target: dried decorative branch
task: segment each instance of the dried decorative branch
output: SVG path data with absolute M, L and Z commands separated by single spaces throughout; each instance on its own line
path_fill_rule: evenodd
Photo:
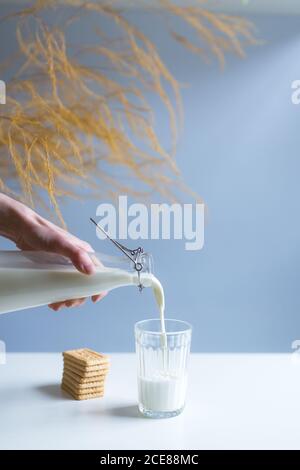
M 32 7 L 18 11 L 9 17 L 16 20 L 16 35 L 19 49 L 18 53 L 19 69 L 7 85 L 7 105 L 1 109 L 0 126 L 0 190 L 21 198 L 29 204 L 43 201 L 42 194 L 48 195 L 62 223 L 58 200 L 62 196 L 81 197 L 83 184 L 91 192 L 112 197 L 119 192 L 145 197 L 153 190 L 173 199 L 181 179 L 174 158 L 178 124 L 177 116 L 181 114 L 180 86 L 168 69 L 152 41 L 139 29 L 128 21 L 125 14 L 115 6 L 113 1 L 39 0 Z M 175 40 L 190 50 L 198 53 L 206 59 L 212 55 L 223 65 L 227 51 L 243 56 L 246 44 L 256 44 L 252 24 L 242 18 L 211 12 L 203 7 L 200 0 L 196 6 L 179 6 L 170 0 L 159 0 L 161 11 L 186 23 L 195 34 L 195 42 L 171 30 Z M 99 27 L 95 29 L 93 42 L 76 48 L 66 40 L 68 28 L 85 15 L 95 17 L 111 23 L 118 33 L 110 36 Z M 156 95 L 169 114 L 171 151 L 163 147 L 156 133 L 154 115 L 148 100 L 149 95 Z M 129 184 L 130 177 L 139 182 L 140 191 L 134 191 L 135 184 Z M 48 13 L 54 11 L 57 19 L 54 25 L 48 18 Z M 110 173 L 115 167 L 123 173 L 117 177 Z M 69 16 L 59 23 L 59 12 Z

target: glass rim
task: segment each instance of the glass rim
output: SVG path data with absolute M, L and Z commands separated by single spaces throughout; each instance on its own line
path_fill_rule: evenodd
M 192 326 L 189 322 L 172 318 L 165 318 L 165 322 L 170 321 L 171 321 L 185 325 L 185 329 L 183 329 L 179 331 L 170 332 L 166 331 L 165 333 L 167 336 L 170 335 L 176 335 L 185 333 L 190 332 L 192 332 L 193 327 Z M 161 331 L 143 330 L 139 328 L 139 326 L 147 322 L 155 321 L 160 323 L 160 319 L 158 318 L 148 318 L 150 319 L 141 320 L 135 323 L 134 327 L 135 331 L 141 331 L 147 334 L 156 335 L 162 335 Z

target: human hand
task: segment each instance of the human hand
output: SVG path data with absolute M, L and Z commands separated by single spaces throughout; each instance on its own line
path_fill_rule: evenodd
M 88 243 L 76 237 L 68 232 L 42 217 L 26 206 L 6 196 L 0 194 L 0 234 L 12 240 L 20 250 L 43 251 L 59 254 L 69 258 L 78 271 L 87 275 L 92 275 L 95 271 L 95 266 L 88 253 L 94 251 Z M 78 298 L 54 303 L 49 305 L 50 308 L 57 311 L 64 307 L 73 307 L 81 305 L 85 302 L 86 298 Z M 102 292 L 101 294 L 92 296 L 92 301 L 97 302 L 105 296 L 107 292 Z

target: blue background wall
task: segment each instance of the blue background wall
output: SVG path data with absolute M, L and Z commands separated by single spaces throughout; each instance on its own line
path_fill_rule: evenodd
M 155 272 L 165 287 L 167 316 L 188 320 L 194 325 L 193 350 L 214 352 L 221 351 L 290 351 L 292 341 L 300 337 L 300 317 L 299 270 L 300 254 L 299 187 L 300 107 L 291 104 L 291 81 L 300 78 L 300 17 L 254 17 L 260 36 L 267 41 L 264 46 L 250 49 L 246 60 L 229 57 L 224 73 L 215 65 L 208 66 L 173 43 L 164 32 L 163 21 L 159 18 L 134 11 L 131 16 L 156 42 L 164 59 L 180 81 L 190 84 L 182 90 L 185 110 L 185 126 L 179 144 L 177 159 L 186 182 L 204 198 L 208 208 L 204 250 L 197 252 L 186 252 L 182 241 L 151 241 L 143 243 L 146 249 L 152 252 L 155 260 Z M 133 324 L 139 319 L 156 316 L 157 312 L 151 291 L 144 291 L 141 295 L 133 288 L 115 290 L 96 306 L 88 301 L 84 307 L 53 313 L 47 307 L 0 315 L 0 339 L 4 340 L 9 351 L 59 351 L 69 348 L 85 346 L 104 351 L 133 351 Z M 100 200 L 81 203 L 66 201 L 63 211 L 70 230 L 78 236 L 91 242 L 98 251 L 105 249 L 88 222 L 88 216 L 93 215 Z M 10 47 L 14 40 L 14 32 L 10 24 L 1 24 L 1 44 Z M 76 34 L 84 36 L 89 26 L 83 24 Z M 1 239 L 0 250 L 12 246 Z

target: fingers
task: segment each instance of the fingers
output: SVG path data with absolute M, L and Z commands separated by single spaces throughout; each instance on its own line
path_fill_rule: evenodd
M 78 299 L 72 299 L 60 302 L 53 303 L 48 305 L 48 307 L 55 311 L 58 311 L 65 307 L 76 307 L 80 306 L 84 304 L 86 300 L 86 298 L 82 298 Z
M 89 253 L 93 253 L 95 251 L 89 243 L 76 237 L 71 233 L 58 226 L 47 220 L 46 222 L 57 232 L 61 234 L 64 238 L 68 238 L 69 240 L 80 248 L 81 248 Z
M 85 274 L 90 275 L 94 273 L 95 271 L 95 267 L 92 261 L 87 252 L 81 249 L 70 247 L 70 258 L 76 268 L 81 272 Z
M 70 259 L 78 271 L 84 274 L 88 274 L 89 275 L 95 273 L 95 266 L 87 252 L 82 248 L 76 245 L 67 237 L 57 232 L 48 243 L 48 250 L 55 253 L 65 256 Z
M 105 292 L 103 292 L 100 294 L 92 296 L 91 298 L 94 303 L 96 303 L 102 299 L 107 295 L 107 294 L 106 290 Z
M 59 311 L 60 310 L 65 306 L 65 302 L 56 302 L 58 303 L 53 303 L 48 305 L 49 308 L 55 311 Z
M 78 307 L 83 305 L 87 299 L 85 298 L 80 298 L 78 299 L 71 299 L 59 302 L 56 302 L 48 305 L 48 307 L 57 312 L 58 311 L 65 307 L 69 308 L 72 307 Z M 91 297 L 91 300 L 95 303 L 103 299 L 107 294 L 107 292 L 106 291 L 99 294 L 95 295 Z
M 37 250 L 46 251 L 64 256 L 70 259 L 78 271 L 84 274 L 93 274 L 95 271 L 95 266 L 87 252 L 93 252 L 92 247 L 86 242 L 76 237 L 46 220 L 38 216 L 37 220 L 28 222 L 28 226 L 27 229 L 22 236 L 18 246 L 23 250 L 25 246 L 35 251 Z
M 61 234 L 64 237 L 66 237 L 76 245 L 81 248 L 88 252 L 94 252 L 94 250 L 91 245 L 87 242 L 83 240 L 80 239 L 64 229 L 45 219 L 40 218 L 43 225 L 50 228 L 54 231 Z
M 65 305 L 67 306 L 65 307 L 78 307 L 84 304 L 86 299 L 84 298 L 80 299 L 74 299 L 66 301 Z
M 94 250 L 91 245 L 87 242 L 78 238 L 70 233 L 60 228 L 57 228 L 57 231 L 64 237 L 65 237 L 75 245 L 90 253 L 92 253 L 95 251 Z

